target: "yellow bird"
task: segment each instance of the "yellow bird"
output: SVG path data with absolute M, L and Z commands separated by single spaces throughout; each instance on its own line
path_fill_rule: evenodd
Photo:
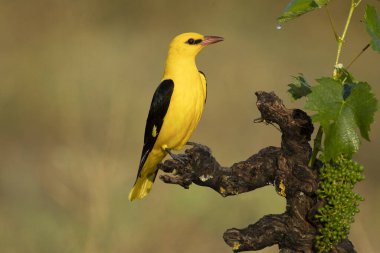
M 198 124 L 201 117 L 206 99 L 206 79 L 203 73 L 196 68 L 195 57 L 205 46 L 222 41 L 223 37 L 213 36 L 206 36 L 196 33 L 184 33 L 175 37 L 170 44 L 163 77 L 160 84 L 154 93 L 146 124 L 144 139 L 144 143 L 137 177 L 134 185 L 129 194 L 129 200 L 142 199 L 148 194 L 151 189 L 157 174 L 157 164 L 161 162 L 167 154 L 171 155 L 176 160 L 176 156 L 169 151 L 182 149 L 189 139 Z

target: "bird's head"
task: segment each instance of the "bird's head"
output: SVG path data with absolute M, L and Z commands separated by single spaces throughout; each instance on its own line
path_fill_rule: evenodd
M 170 48 L 169 51 L 171 54 L 175 54 L 179 56 L 186 57 L 195 57 L 202 49 L 208 45 L 216 43 L 225 40 L 221 37 L 217 36 L 206 36 L 196 33 L 191 32 L 185 33 L 179 35 L 174 38 L 170 44 Z

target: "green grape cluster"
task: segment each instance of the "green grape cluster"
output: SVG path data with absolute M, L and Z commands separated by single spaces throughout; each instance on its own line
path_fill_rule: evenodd
M 329 252 L 333 246 L 348 236 L 351 224 L 354 222 L 354 215 L 359 212 L 358 205 L 364 199 L 360 196 L 352 191 L 356 183 L 364 179 L 363 172 L 363 166 L 352 160 L 342 155 L 341 155 L 336 158 L 324 164 L 320 171 L 320 177 L 321 181 L 318 189 L 317 194 L 320 199 L 324 200 L 326 204 L 318 210 L 316 217 L 321 223 L 324 226 L 318 230 L 319 234 L 316 238 L 316 247 L 320 253 Z

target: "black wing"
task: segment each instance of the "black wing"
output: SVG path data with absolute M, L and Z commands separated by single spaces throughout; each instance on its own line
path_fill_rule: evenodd
M 155 143 L 162 126 L 165 115 L 166 115 L 174 88 L 174 82 L 170 79 L 166 79 L 168 80 L 163 80 L 156 90 L 153 96 L 148 116 L 146 123 L 144 138 L 144 143 L 137 177 L 139 176 L 143 166 L 145 162 Z
M 206 104 L 207 96 L 207 79 L 204 73 L 205 72 L 203 72 L 199 70 L 199 73 L 204 77 L 205 81 L 206 89 L 205 102 Z

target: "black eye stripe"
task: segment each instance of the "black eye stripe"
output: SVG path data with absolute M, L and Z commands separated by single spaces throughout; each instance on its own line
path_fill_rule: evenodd
M 195 40 L 194 44 L 198 44 L 202 42 L 202 39 L 199 39 Z
M 185 42 L 190 45 L 198 44 L 202 42 L 202 39 L 199 39 L 195 40 L 192 38 L 189 39 Z

